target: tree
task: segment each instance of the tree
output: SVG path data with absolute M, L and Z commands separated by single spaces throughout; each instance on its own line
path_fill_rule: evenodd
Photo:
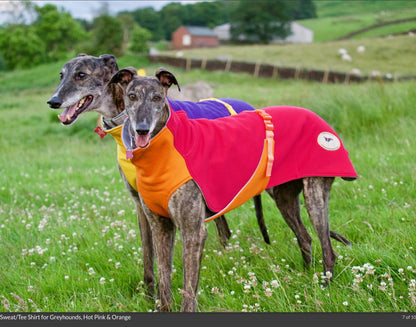
M 261 0 L 259 1 L 240 1 L 231 14 L 231 36 L 233 41 L 238 41 L 242 39 L 247 42 L 259 42 L 264 44 L 268 44 L 275 37 L 285 38 L 290 32 L 288 23 L 292 20 L 291 9 L 288 1 L 283 0 L 265 1 Z
M 0 30 L 0 44 L 1 54 L 4 58 L 6 69 L 11 70 L 17 68 L 28 68 L 39 64 L 45 62 L 45 44 L 43 41 L 32 28 L 25 25 L 9 25 L 8 27 Z
M 312 0 L 297 0 L 293 1 L 294 0 L 290 1 L 293 19 L 300 20 L 310 18 L 315 18 L 317 17 L 315 4 L 314 4 Z
M 131 13 L 136 23 L 142 27 L 150 31 L 151 33 L 151 40 L 156 41 L 165 40 L 165 31 L 164 31 L 160 12 L 155 11 L 152 7 L 147 7 L 149 8 L 137 9 Z M 124 13 L 120 13 L 121 16 Z
M 130 48 L 129 46 L 130 51 L 134 52 L 135 53 L 139 53 L 148 52 L 149 48 L 147 44 L 151 37 L 151 32 L 148 30 L 139 26 L 138 24 L 135 24 L 133 28 L 133 29 L 130 42 Z
M 79 23 L 79 22 L 72 18 L 69 12 L 59 11 L 55 5 L 47 4 L 42 7 L 35 6 L 35 9 L 38 15 L 37 19 L 33 24 L 33 28 L 36 34 L 43 40 L 47 57 L 48 59 L 53 61 L 66 57 L 68 52 L 74 49 L 74 45 L 86 37 L 86 33 Z
M 183 18 L 186 14 L 183 9 L 181 3 L 171 3 L 161 9 L 160 13 L 161 17 L 161 21 L 163 28 L 165 32 L 164 39 L 171 41 L 172 33 L 182 25 L 183 25 Z
M 89 40 L 88 45 L 84 43 L 82 48 L 80 52 L 85 52 L 89 54 L 97 56 L 104 53 L 111 53 L 117 56 L 121 56 L 123 53 L 123 47 L 124 33 L 121 22 L 117 18 L 107 15 L 102 15 L 97 17 L 93 21 L 93 27 L 91 31 L 91 40 Z

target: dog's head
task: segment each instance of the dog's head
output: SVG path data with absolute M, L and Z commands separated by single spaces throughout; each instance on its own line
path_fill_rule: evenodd
M 166 110 L 166 100 L 167 92 L 172 84 L 177 85 L 180 91 L 180 87 L 175 76 L 166 69 L 160 68 L 157 70 L 154 77 L 148 77 L 138 76 L 134 68 L 131 67 L 121 70 L 114 75 L 108 84 L 118 84 L 123 89 L 124 97 L 124 105 L 130 121 L 131 133 L 134 137 L 134 141 L 138 147 L 145 147 L 149 144 L 151 136 L 157 133 L 159 128 L 159 124 Z
M 64 112 L 58 116 L 63 124 L 69 125 L 75 122 L 82 112 L 98 110 L 101 106 L 101 97 L 109 80 L 118 71 L 118 67 L 116 59 L 113 55 L 105 54 L 98 57 L 81 54 L 65 64 L 60 73 L 60 84 L 52 96 L 47 102 L 52 109 L 60 109 L 65 108 Z

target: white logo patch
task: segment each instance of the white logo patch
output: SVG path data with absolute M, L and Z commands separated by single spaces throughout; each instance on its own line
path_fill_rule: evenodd
M 334 151 L 339 149 L 341 145 L 341 143 L 337 136 L 329 132 L 324 132 L 320 133 L 317 139 L 318 144 L 323 148 L 330 151 Z

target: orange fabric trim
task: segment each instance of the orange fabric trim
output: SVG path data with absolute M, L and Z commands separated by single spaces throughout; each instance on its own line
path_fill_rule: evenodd
M 266 132 L 266 140 L 268 152 L 268 158 L 266 172 L 266 176 L 270 178 L 274 160 L 274 126 L 272 122 L 272 116 L 267 113 L 264 110 L 260 109 L 256 110 L 256 111 L 264 120 Z

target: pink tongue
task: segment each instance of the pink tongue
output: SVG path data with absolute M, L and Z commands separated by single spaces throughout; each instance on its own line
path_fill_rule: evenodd
M 147 146 L 150 140 L 150 134 L 144 135 L 137 135 L 136 133 L 135 138 L 135 142 L 138 147 L 142 148 Z
M 61 115 L 58 115 L 58 119 L 59 118 L 61 122 L 65 122 L 71 119 L 75 113 L 76 109 L 78 104 L 74 104 L 73 106 L 67 107 Z

